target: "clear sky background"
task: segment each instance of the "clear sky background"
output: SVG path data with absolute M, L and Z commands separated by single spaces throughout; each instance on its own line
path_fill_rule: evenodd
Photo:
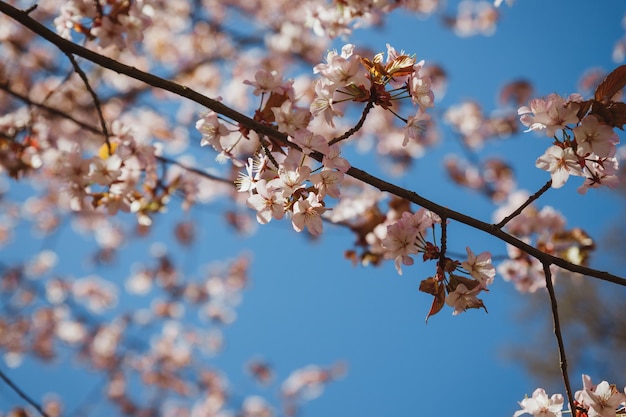
M 254 236 L 244 239 L 222 224 L 218 205 L 191 211 L 201 244 L 185 250 L 170 241 L 164 242 L 190 275 L 198 275 L 202 263 L 232 257 L 243 251 L 252 254 L 252 282 L 237 310 L 237 321 L 225 329 L 225 352 L 207 361 L 228 374 L 234 400 L 255 392 L 272 399 L 280 386 L 276 384 L 259 389 L 244 372 L 241 365 L 253 357 L 263 357 L 273 365 L 279 382 L 294 369 L 311 363 L 326 365 L 345 359 L 349 369 L 345 378 L 329 385 L 322 396 L 306 404 L 302 416 L 398 417 L 444 415 L 487 416 L 511 416 L 519 407 L 516 403 L 539 386 L 525 372 L 521 363 L 504 359 L 503 347 L 529 340 L 513 320 L 525 297 L 498 278 L 484 300 L 490 313 L 474 310 L 453 318 L 449 308 L 424 323 L 432 298 L 418 291 L 419 282 L 433 273 L 433 265 L 417 262 L 400 277 L 390 263 L 379 267 L 353 267 L 342 255 L 352 244 L 352 236 L 340 227 L 328 227 L 322 238 L 314 242 L 294 232 L 286 220 L 259 227 Z M 564 95 L 577 91 L 577 83 L 584 71 L 595 66 L 610 72 L 616 65 L 611 59 L 613 44 L 625 34 L 621 23 L 626 9 L 624 1 L 591 2 L 584 0 L 553 1 L 519 0 L 511 7 L 501 7 L 502 18 L 494 35 L 459 38 L 443 27 L 436 18 L 421 20 L 403 10 L 392 14 L 383 30 L 363 29 L 344 41 L 383 51 L 386 43 L 444 67 L 449 76 L 447 94 L 436 106 L 442 110 L 467 98 L 479 101 L 487 113 L 496 108 L 498 89 L 506 82 L 523 76 L 534 84 L 536 97 L 554 92 Z M 354 153 L 353 165 L 376 173 L 441 204 L 488 221 L 495 207 L 487 200 L 450 184 L 441 165 L 442 157 L 460 149 L 450 130 L 441 126 L 442 141 L 417 162 L 406 176 L 395 179 L 373 164 L 375 159 Z M 69 355 L 45 367 L 31 360 L 9 374 L 35 398 L 51 390 L 59 393 L 71 409 L 97 388 L 102 378 L 81 368 Z M 623 200 L 607 190 L 591 190 L 586 197 L 575 193 L 581 179 L 574 178 L 562 189 L 549 191 L 539 205 L 551 205 L 565 214 L 569 226 L 582 226 L 595 238 L 603 237 L 623 209 Z M 502 155 L 515 167 L 520 188 L 534 192 L 548 180 L 548 174 L 533 167 L 536 159 L 549 145 L 549 138 L 528 133 L 500 142 L 487 144 L 479 156 Z M 97 272 L 122 287 L 132 261 L 146 257 L 152 241 L 163 241 L 172 227 L 163 215 L 149 239 L 128 244 L 115 268 Z M 89 238 L 75 236 L 67 226 L 54 240 L 41 245 L 53 245 L 60 253 L 59 271 L 75 271 L 79 262 L 92 249 Z M 454 222 L 449 229 L 450 251 L 462 254 L 468 245 L 476 252 L 490 250 L 494 255 L 506 253 L 503 243 Z M 32 246 L 26 225 L 13 243 L 0 252 L 0 258 L 7 261 L 20 259 Z M 0 411 L 19 401 L 5 386 L 0 388 Z M 613 262 L 599 247 L 591 266 L 609 269 Z M 129 310 L 150 301 L 123 296 L 118 309 Z M 580 374 L 572 374 L 574 387 L 578 390 Z M 196 159 L 212 163 L 212 156 Z M 103 406 L 95 415 L 107 415 Z

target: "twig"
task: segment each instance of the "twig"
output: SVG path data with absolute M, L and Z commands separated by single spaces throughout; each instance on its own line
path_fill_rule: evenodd
M 548 182 L 538 191 L 536 193 L 529 197 L 527 201 L 525 202 L 513 212 L 502 220 L 497 224 L 495 226 L 500 229 L 505 225 L 511 220 L 518 215 L 529 205 L 536 200 L 542 195 L 550 188 L 552 184 L 552 180 L 548 180 Z
M 46 417 L 50 417 L 43 409 L 40 405 L 29 396 L 21 389 L 0 369 L 0 377 L 15 393 L 38 411 L 42 416 Z
M 101 105 L 100 101 L 96 93 L 92 88 L 86 75 L 82 70 L 71 53 L 65 52 L 66 55 L 72 64 L 76 72 L 80 77 L 83 81 L 94 102 L 95 107 L 99 117 L 102 131 L 105 137 L 105 140 L 108 150 L 109 155 L 113 152 L 109 138 L 109 134 L 104 117 L 102 112 Z
M 227 117 L 260 134 L 267 136 L 283 146 L 301 149 L 289 141 L 286 135 L 269 126 L 260 123 L 243 114 L 238 112 L 218 101 L 205 96 L 190 88 L 167 80 L 124 64 L 80 46 L 61 37 L 19 10 L 0 0 L 0 12 L 4 13 L 22 24 L 34 32 L 57 46 L 60 50 L 78 55 L 103 67 L 128 76 L 160 89 L 165 90 L 186 98 Z M 566 270 L 620 285 L 626 286 L 626 279 L 606 272 L 574 264 L 564 259 L 548 254 L 505 232 L 493 225 L 440 205 L 413 192 L 383 180 L 355 167 L 351 167 L 346 173 L 351 176 L 378 189 L 408 200 L 437 214 L 442 217 L 454 220 L 487 233 L 527 253 L 542 262 L 556 265 Z M 323 155 L 315 152 L 309 155 L 319 161 L 323 160 Z
M 552 312 L 554 327 L 554 331 L 557 341 L 558 346 L 560 367 L 571 412 L 574 413 L 576 409 L 567 370 L 567 363 L 565 350 L 559 318 L 556 297 L 552 280 L 552 274 L 550 270 L 550 264 L 546 262 L 543 262 L 543 269 L 545 277 L 547 289 L 549 294 Z
M 361 129 L 364 123 L 369 112 L 374 106 L 374 101 L 368 101 L 359 120 L 355 126 L 346 132 L 342 135 L 333 139 L 329 143 L 329 145 L 332 145 L 348 138 L 354 134 Z

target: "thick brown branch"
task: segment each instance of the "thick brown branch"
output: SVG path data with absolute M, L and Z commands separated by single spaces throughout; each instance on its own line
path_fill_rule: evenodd
M 168 91 L 191 100 L 231 119 L 262 135 L 267 136 L 283 146 L 297 147 L 287 140 L 286 135 L 269 126 L 260 123 L 230 108 L 218 101 L 209 98 L 187 87 L 161 78 L 121 63 L 73 43 L 59 36 L 21 11 L 0 0 L 0 12 L 8 15 L 45 39 L 56 45 L 63 52 L 78 55 L 103 67 L 146 83 L 154 87 Z M 563 259 L 547 254 L 508 234 L 501 230 L 496 226 L 439 205 L 417 194 L 373 176 L 362 170 L 352 167 L 346 172 L 354 178 L 371 185 L 381 190 L 406 199 L 437 214 L 441 217 L 455 220 L 474 228 L 485 232 L 523 251 L 536 258 L 543 263 L 553 264 L 567 270 L 621 285 L 626 287 L 626 279 L 609 273 L 571 263 Z M 321 154 L 312 154 L 319 162 L 322 158 Z
M 549 294 L 553 319 L 554 331 L 557 341 L 559 356 L 559 360 L 562 376 L 566 390 L 566 393 L 572 414 L 576 408 L 575 407 L 574 399 L 571 388 L 569 377 L 567 370 L 567 361 L 558 312 L 557 302 L 552 279 L 552 275 L 550 269 L 550 264 L 543 262 L 543 269 L 546 282 L 546 286 Z

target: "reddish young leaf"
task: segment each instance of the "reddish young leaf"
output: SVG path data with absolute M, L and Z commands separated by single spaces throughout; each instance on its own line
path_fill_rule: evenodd
M 622 65 L 610 73 L 598 86 L 595 91 L 594 98 L 599 101 L 607 101 L 626 86 L 626 65 Z
M 431 308 L 426 318 L 426 323 L 430 317 L 438 313 L 443 307 L 445 303 L 445 285 L 437 283 L 438 288 L 432 303 Z

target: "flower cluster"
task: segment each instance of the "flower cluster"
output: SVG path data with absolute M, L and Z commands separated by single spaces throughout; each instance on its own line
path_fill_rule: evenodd
M 615 157 L 616 149 L 619 139 L 613 130 L 612 126 L 604 122 L 600 116 L 586 111 L 587 105 L 578 94 L 564 98 L 556 94 L 552 94 L 543 99 L 532 99 L 528 106 L 521 107 L 518 111 L 522 123 L 531 131 L 545 130 L 547 136 L 554 137 L 555 141 L 536 162 L 536 167 L 550 172 L 553 188 L 561 188 L 571 175 L 585 177 L 583 185 L 578 188 L 578 192 L 584 194 L 588 189 L 603 186 L 614 188 L 617 184 L 618 161 Z
M 582 375 L 583 389 L 575 392 L 575 403 L 576 409 L 574 415 L 578 416 L 599 417 L 615 417 L 619 411 L 620 416 L 626 411 L 626 387 L 623 394 L 614 385 L 610 385 L 607 381 L 603 381 L 595 386 L 588 375 Z M 544 389 L 538 388 L 533 393 L 532 398 L 525 398 L 519 403 L 522 409 L 514 413 L 513 417 L 517 417 L 521 415 L 528 414 L 539 417 L 559 417 L 563 414 L 562 410 L 564 403 L 564 397 L 560 394 L 554 394 L 549 398 Z
M 311 107 L 311 112 L 315 117 L 321 116 L 330 126 L 334 126 L 334 118 L 343 114 L 338 104 L 349 101 L 360 102 L 368 102 L 390 111 L 406 124 L 404 146 L 411 139 L 417 139 L 429 118 L 425 113 L 426 109 L 434 106 L 434 94 L 432 90 L 430 77 L 423 72 L 424 60 L 417 62 L 416 58 L 397 51 L 388 44 L 386 61 L 382 52 L 370 59 L 361 57 L 354 53 L 354 45 L 348 44 L 342 48 L 341 53 L 334 51 L 328 52 L 325 63 L 317 64 L 313 71 L 321 77 L 315 85 L 315 97 Z M 417 113 L 408 119 L 402 118 L 393 110 L 395 101 L 409 97 L 412 103 L 418 107 Z
M 496 272 L 491 260 L 491 255 L 488 251 L 477 255 L 467 246 L 467 260 L 462 262 L 450 259 L 443 254 L 439 247 L 425 238 L 426 231 L 431 228 L 437 223 L 441 223 L 441 219 L 433 213 L 423 208 L 414 213 L 404 212 L 397 221 L 387 226 L 386 236 L 382 241 L 382 245 L 385 250 L 385 258 L 394 259 L 398 273 L 402 274 L 401 264 L 411 265 L 415 262 L 411 256 L 422 252 L 423 261 L 434 260 L 438 262 L 435 276 L 423 280 L 420 285 L 420 291 L 428 293 L 435 297 L 428 317 L 439 312 L 445 303 L 454 309 L 453 316 L 472 308 L 485 308 L 482 300 L 476 296 L 483 291 L 488 291 L 488 286 L 493 283 Z

